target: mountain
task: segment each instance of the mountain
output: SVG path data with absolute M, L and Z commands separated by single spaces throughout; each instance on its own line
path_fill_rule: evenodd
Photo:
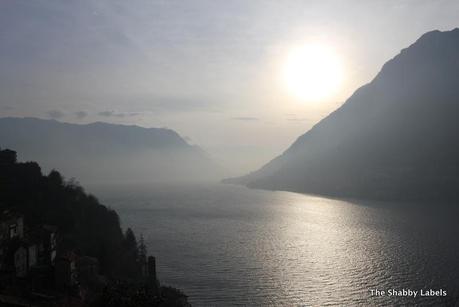
M 243 177 L 225 180 L 225 182 L 242 184 L 255 188 L 292 191 L 342 197 L 387 200 L 429 200 L 446 201 L 459 199 L 459 29 L 445 32 L 435 31 L 426 33 L 413 44 L 385 64 L 377 76 L 368 84 L 361 87 L 340 107 L 299 138 L 282 154 L 257 171 Z
M 35 160 L 46 170 L 57 168 L 70 177 L 75 177 L 85 183 L 126 183 L 210 180 L 221 178 L 221 169 L 199 147 L 190 145 L 173 130 L 156 128 L 144 128 L 136 126 L 117 125 L 99 122 L 83 125 L 65 123 L 52 120 L 46 120 L 34 118 L 0 118 L 0 147 L 19 151 L 21 161 Z

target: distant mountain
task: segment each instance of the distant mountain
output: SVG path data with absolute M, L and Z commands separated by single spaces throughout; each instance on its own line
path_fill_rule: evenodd
M 60 170 L 69 177 L 75 177 L 84 183 L 130 182 L 134 183 L 143 182 L 155 182 L 209 180 L 217 179 L 222 175 L 221 170 L 199 147 L 190 145 L 173 130 L 156 128 L 144 128 L 136 126 L 117 125 L 99 122 L 83 125 L 64 123 L 53 120 L 46 120 L 34 118 L 0 118 L 0 147 L 13 149 L 20 153 L 19 159 L 23 161 L 34 160 L 38 162 L 47 170 L 55 168 Z
M 343 105 L 301 136 L 282 154 L 257 171 L 240 178 L 229 179 L 225 182 L 243 184 L 256 188 L 314 193 L 342 197 L 395 200 L 459 200 L 459 28 L 446 32 L 434 31 L 428 32 L 394 58 L 386 63 L 373 81 L 357 90 Z

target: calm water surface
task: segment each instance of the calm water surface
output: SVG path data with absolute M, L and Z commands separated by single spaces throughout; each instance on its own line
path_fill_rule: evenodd
M 399 305 L 455 305 L 459 291 L 459 249 L 457 219 L 452 213 L 440 218 L 439 209 L 428 213 L 396 210 L 390 204 L 372 203 L 356 203 L 291 193 L 254 190 L 228 185 L 215 184 L 179 186 L 166 185 L 145 187 L 133 186 L 93 187 L 89 189 L 107 205 L 118 211 L 124 227 L 132 227 L 136 232 L 144 235 L 150 253 L 156 256 L 160 281 L 184 290 L 193 306 L 250 306 Z M 447 297 L 406 298 L 385 296 L 379 297 L 371 296 L 370 289 L 408 289 L 417 290 L 430 288 L 447 290 Z

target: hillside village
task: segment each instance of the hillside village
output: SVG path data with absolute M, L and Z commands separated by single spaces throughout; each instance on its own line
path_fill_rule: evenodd
M 134 233 L 129 229 L 122 235 L 116 250 L 127 261 L 119 264 L 124 270 L 112 263 L 108 267 L 109 257 L 100 259 L 94 254 L 86 252 L 95 249 L 85 241 L 77 242 L 79 227 L 67 228 L 45 222 L 53 216 L 61 216 L 55 212 L 47 212 L 50 217 L 46 218 L 45 205 L 38 211 L 44 218 L 35 221 L 33 211 L 29 205 L 12 205 L 7 203 L 14 199 L 31 200 L 34 193 L 24 194 L 16 198 L 18 190 L 31 188 L 31 182 L 21 183 L 24 173 L 20 174 L 19 168 L 23 171 L 35 164 L 22 165 L 16 161 L 16 152 L 9 150 L 0 150 L 0 167 L 2 171 L 0 178 L 1 189 L 0 194 L 0 306 L 189 306 L 185 295 L 176 289 L 160 286 L 156 274 L 155 257 L 147 255 L 147 251 L 142 237 L 137 243 Z M 101 237 L 97 244 L 107 245 L 106 240 L 115 238 Z M 66 187 L 62 180 L 57 180 L 59 186 Z M 40 175 L 34 179 L 50 179 Z M 71 206 L 83 206 L 80 201 Z M 108 210 L 98 203 L 99 209 Z M 18 176 L 12 178 L 12 172 L 16 172 Z M 84 221 L 74 221 L 75 225 Z M 55 211 L 63 209 L 56 206 Z M 76 198 L 81 200 L 82 194 Z M 99 254 L 104 255 L 106 250 Z M 103 232 L 104 228 L 97 231 Z M 29 180 L 34 178 L 27 176 Z M 36 180 L 31 181 L 38 184 Z

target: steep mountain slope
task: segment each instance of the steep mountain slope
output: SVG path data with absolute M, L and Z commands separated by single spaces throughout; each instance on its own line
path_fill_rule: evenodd
M 450 200 L 459 199 L 459 28 L 447 32 L 433 31 L 425 34 L 412 45 L 384 65 L 382 69 L 372 82 L 360 88 L 338 109 L 296 140 L 289 149 L 259 170 L 241 178 L 230 179 L 225 182 L 244 184 L 256 188 L 294 191 L 347 197 L 378 199 L 429 200 Z
M 71 177 L 75 177 L 85 183 L 106 182 L 151 182 L 205 180 L 217 179 L 221 174 L 219 167 L 198 147 L 190 145 L 171 129 L 145 128 L 134 126 L 117 125 L 99 122 L 86 125 L 80 125 L 64 123 L 53 120 L 45 120 L 33 118 L 0 118 L 0 146 L 4 148 L 11 148 L 21 153 L 19 159 L 25 161 L 35 159 L 47 170 L 58 168 Z

